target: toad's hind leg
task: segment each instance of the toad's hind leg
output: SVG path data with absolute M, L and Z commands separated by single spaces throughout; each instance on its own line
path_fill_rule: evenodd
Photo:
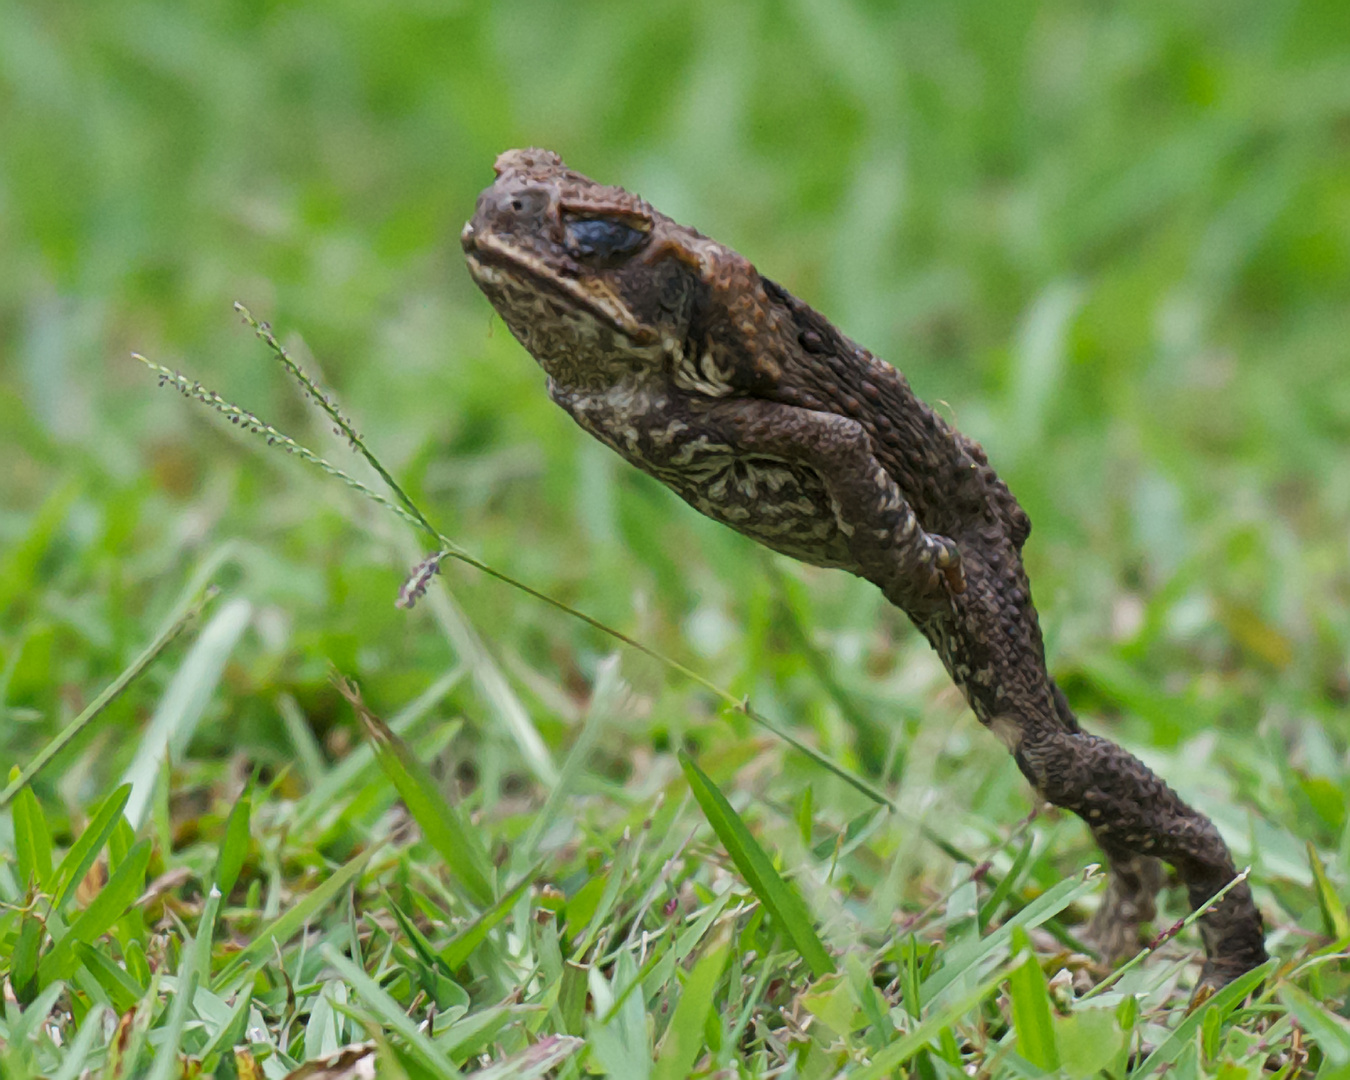
M 1161 861 L 1155 857 L 1132 852 L 1115 842 L 1109 832 L 1094 831 L 1094 836 L 1107 859 L 1108 873 L 1105 893 L 1090 926 L 1089 937 L 1097 945 L 1106 961 L 1114 963 L 1132 956 L 1142 944 L 1140 931 L 1156 917 L 1156 898 L 1166 879 L 1166 871 Z M 1061 689 L 1052 680 L 1051 687 L 1056 718 L 1063 730 L 1071 734 L 1081 733 L 1081 728 Z
M 1020 769 L 1048 801 L 1072 812 L 1088 823 L 1120 875 L 1116 887 L 1120 896 L 1140 905 L 1147 886 L 1148 863 L 1131 863 L 1131 857 L 1160 858 L 1175 868 L 1194 910 L 1203 907 L 1226 886 L 1231 886 L 1221 900 L 1204 911 L 1197 922 L 1208 954 L 1201 981 L 1216 988 L 1266 960 L 1262 919 L 1245 880 L 1232 884 L 1237 874 L 1230 854 L 1214 823 L 1191 807 L 1135 757 L 1108 740 L 1085 732 L 1066 732 L 1059 724 L 1027 723 L 1024 727 L 1009 719 L 1008 728 L 1016 728 L 1012 746 Z M 1138 878 L 1131 893 L 1131 873 Z
M 1162 862 L 1154 857 L 1130 852 L 1113 843 L 1108 835 L 1094 834 L 1108 861 L 1107 885 L 1100 905 L 1090 925 L 1089 937 L 1097 945 L 1107 963 L 1115 963 L 1133 956 L 1144 943 L 1141 939 L 1141 930 L 1155 918 L 1157 894 L 1165 882 L 1166 874 Z

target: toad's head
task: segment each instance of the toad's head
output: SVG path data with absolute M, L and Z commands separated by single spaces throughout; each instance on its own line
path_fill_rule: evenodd
M 709 294 L 709 282 L 725 260 L 743 258 L 659 213 L 642 199 L 622 189 L 599 184 L 567 167 L 554 152 L 525 148 L 505 152 L 495 161 L 496 180 L 479 195 L 474 215 L 460 236 L 471 275 L 517 338 L 557 383 L 572 387 L 601 388 L 626 378 L 678 369 L 688 353 Z

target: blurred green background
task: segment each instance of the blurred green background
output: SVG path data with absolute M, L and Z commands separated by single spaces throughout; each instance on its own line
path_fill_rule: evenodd
M 538 144 L 733 246 L 891 363 L 987 448 L 1036 524 L 1027 554 L 1056 672 L 1088 721 L 1147 757 L 1217 817 L 1244 860 L 1257 859 L 1266 910 L 1308 881 L 1302 839 L 1347 854 L 1350 540 L 1350 7 L 1341 0 L 1265 3 L 474 3 L 62 3 L 0 4 L 0 761 L 25 762 L 144 646 L 196 572 L 220 582 L 239 628 L 189 744 L 177 750 L 174 798 L 213 786 L 228 762 L 279 773 L 298 753 L 285 714 L 338 759 L 358 736 L 328 677 L 329 662 L 362 680 L 371 707 L 392 714 L 463 659 L 475 674 L 435 701 L 435 716 L 465 720 L 440 759 L 488 811 L 564 752 L 609 640 L 474 571 L 446 566 L 457 609 L 396 611 L 392 599 L 419 551 L 392 517 L 153 383 L 132 350 L 184 371 L 347 467 L 357 466 L 230 309 L 236 299 L 272 323 L 445 532 L 488 561 L 686 661 L 854 767 L 881 774 L 913 814 L 942 807 L 942 828 L 994 835 L 1031 805 L 1015 768 L 965 711 L 923 643 L 864 583 L 781 561 L 705 520 L 589 440 L 545 398 L 542 373 L 492 315 L 464 272 L 456 236 L 501 149 Z M 645 800 L 677 776 L 676 745 L 722 754 L 721 773 L 777 798 L 831 778 L 718 712 L 713 700 L 630 652 L 621 663 L 634 692 L 621 724 L 607 733 L 591 782 L 620 802 Z M 53 813 L 75 812 L 122 775 L 175 664 L 154 667 L 36 789 Z M 1075 824 L 1055 853 L 1070 868 L 1091 850 Z M 519 716 L 540 738 L 532 759 Z

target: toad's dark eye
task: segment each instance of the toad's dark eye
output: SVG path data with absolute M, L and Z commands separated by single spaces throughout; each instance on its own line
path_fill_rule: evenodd
M 574 218 L 567 221 L 565 227 L 565 240 L 568 251 L 577 258 L 603 263 L 611 262 L 638 249 L 647 240 L 647 234 L 620 221 L 604 218 Z

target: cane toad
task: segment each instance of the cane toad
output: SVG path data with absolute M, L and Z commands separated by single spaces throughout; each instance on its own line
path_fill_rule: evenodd
M 528 149 L 504 152 L 461 238 L 470 273 L 510 329 L 548 374 L 548 393 L 580 426 L 705 514 L 778 551 L 811 564 L 842 569 L 868 579 L 909 616 L 938 653 L 980 721 L 1004 741 L 1039 796 L 1085 820 L 1107 857 L 1112 876 L 1094 928 L 1108 954 L 1130 951 L 1140 924 L 1152 918 L 1162 859 L 1172 864 L 1197 907 L 1235 878 L 1233 859 L 1216 828 L 1138 760 L 1109 740 L 1083 731 L 1047 669 L 1041 633 L 1021 555 L 1030 520 L 976 445 L 915 396 L 902 373 L 858 345 L 736 252 L 665 216 L 639 197 L 576 173 L 548 150 Z M 1202 981 L 1219 986 L 1265 960 L 1262 922 L 1246 882 L 1240 882 L 1199 923 L 1208 956 Z

